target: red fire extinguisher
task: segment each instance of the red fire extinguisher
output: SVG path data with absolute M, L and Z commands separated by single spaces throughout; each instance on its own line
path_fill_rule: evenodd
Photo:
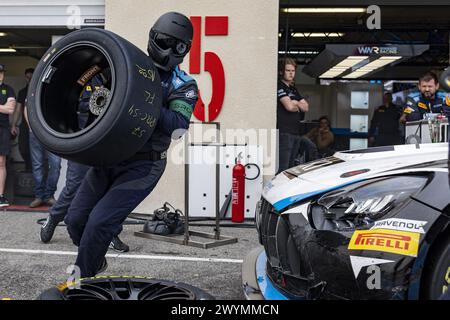
M 240 223 L 244 221 L 245 194 L 245 166 L 241 164 L 240 159 L 241 155 L 240 153 L 236 159 L 236 163 L 232 171 L 232 222 Z

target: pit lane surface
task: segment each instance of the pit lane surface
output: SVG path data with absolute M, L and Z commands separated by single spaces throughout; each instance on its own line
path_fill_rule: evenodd
M 183 282 L 201 288 L 218 299 L 244 299 L 241 287 L 241 275 L 242 261 L 248 252 L 259 245 L 256 229 L 240 228 L 221 228 L 221 234 L 239 238 L 237 243 L 209 249 L 202 249 L 135 237 L 133 233 L 142 229 L 142 225 L 125 225 L 120 238 L 130 246 L 130 252 L 121 254 L 108 250 L 108 270 L 100 275 L 135 275 Z M 50 244 L 42 244 L 39 239 L 40 225 L 36 224 L 37 219 L 46 217 L 47 213 L 0 211 L 0 298 L 23 299 L 34 299 L 44 290 L 68 279 L 66 268 L 75 262 L 77 249 L 70 240 L 65 227 L 58 227 Z M 213 227 L 194 227 L 190 229 L 206 232 L 213 232 Z

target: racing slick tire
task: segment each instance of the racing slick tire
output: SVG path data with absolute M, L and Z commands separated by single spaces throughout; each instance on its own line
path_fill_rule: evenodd
M 27 95 L 27 110 L 30 127 L 35 136 L 47 150 L 69 160 L 92 166 L 115 164 L 132 156 L 142 147 L 152 134 L 158 121 L 162 99 L 162 90 L 159 75 L 152 61 L 145 53 L 128 41 L 112 32 L 96 28 L 87 28 L 70 33 L 51 46 L 37 66 Z M 89 102 L 88 123 L 83 129 L 79 129 L 78 120 L 78 108 L 81 95 L 91 78 L 107 69 L 109 77 L 101 89 L 92 93 Z
M 424 292 L 423 298 L 430 300 L 438 300 L 450 287 L 450 235 L 438 238 L 435 243 L 439 244 L 437 248 L 432 250 L 429 254 L 430 258 L 427 262 L 427 266 L 425 272 L 425 276 L 423 284 Z
M 214 297 L 202 290 L 184 283 L 140 277 L 126 277 L 103 276 L 90 278 L 81 279 L 79 283 L 73 283 L 73 288 L 68 288 L 67 282 L 44 291 L 37 298 L 37 300 L 175 300 L 214 300 Z

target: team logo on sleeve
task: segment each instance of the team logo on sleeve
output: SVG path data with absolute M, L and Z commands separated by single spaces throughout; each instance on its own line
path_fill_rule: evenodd
M 418 103 L 418 107 L 419 107 L 423 109 L 428 110 L 428 108 L 426 104 L 422 102 L 420 102 Z
M 450 106 L 450 97 L 448 94 L 445 98 L 445 102 L 447 106 Z
M 185 98 L 194 99 L 196 96 L 196 94 L 194 90 L 188 90 L 190 91 L 186 92 L 185 96 L 187 97 Z
M 403 112 L 407 114 L 409 114 L 415 111 L 414 110 L 414 109 L 408 106 L 408 107 L 405 108 Z

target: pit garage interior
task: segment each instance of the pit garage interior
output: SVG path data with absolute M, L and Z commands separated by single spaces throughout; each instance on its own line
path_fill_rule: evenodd
M 310 106 L 300 130 L 310 130 L 318 125 L 318 119 L 324 115 L 329 118 L 335 138 L 334 151 L 362 149 L 368 147 L 368 131 L 375 108 L 383 104 L 383 92 L 390 91 L 401 106 L 408 93 L 415 89 L 420 75 L 431 70 L 439 74 L 449 65 L 450 35 L 449 5 L 379 5 L 381 16 L 381 28 L 368 30 L 367 21 L 371 16 L 366 9 L 369 4 L 360 5 L 355 1 L 338 7 L 333 3 L 293 0 L 281 0 L 279 4 L 278 31 L 278 58 L 293 57 L 298 65 L 295 82 L 298 90 L 307 100 Z M 76 256 L 76 251 L 70 240 L 64 227 L 58 227 L 51 243 L 42 245 L 38 236 L 40 225 L 35 221 L 47 217 L 48 207 L 27 208 L 34 197 L 32 173 L 26 171 L 24 158 L 19 149 L 20 137 L 11 137 L 12 152 L 7 164 L 8 174 L 5 194 L 12 206 L 0 213 L 0 298 L 33 299 L 45 289 L 67 279 L 66 268 Z M 124 275 L 133 274 L 184 282 L 201 288 L 219 299 L 243 299 L 241 273 L 243 259 L 251 249 L 260 246 L 252 215 L 247 211 L 245 224 L 232 225 L 229 219 L 221 221 L 223 234 L 238 239 L 237 243 L 211 248 L 206 250 L 165 242 L 155 242 L 133 236 L 134 232 L 142 230 L 142 225 L 130 220 L 120 238 L 132 248 L 129 254 L 108 253 L 109 265 L 107 275 Z M 39 5 L 39 1 L 19 1 L 0 5 L 0 61 L 7 69 L 5 82 L 14 88 L 16 95 L 26 84 L 23 73 L 26 68 L 34 68 L 50 46 L 61 37 L 73 31 L 66 26 L 71 13 L 67 1 L 55 1 L 54 6 Z M 105 19 L 105 1 L 97 0 L 88 2 L 78 1 L 82 11 L 81 20 L 76 22 L 81 28 L 92 27 L 103 28 Z M 194 230 L 209 232 L 214 228 L 214 221 L 208 220 L 193 223 Z M 366 64 L 374 63 L 371 69 L 354 74 L 352 68 L 362 61 Z M 56 198 L 64 185 L 65 167 L 63 163 Z M 342 62 L 350 62 L 337 72 L 332 68 Z M 391 50 L 386 55 L 378 54 L 378 50 Z M 254 192 L 258 197 L 262 191 L 262 187 Z M 264 184 L 272 177 L 264 175 Z M 273 104 L 275 114 L 276 100 Z
M 399 98 L 399 105 L 404 102 L 405 93 L 416 87 L 418 77 L 427 71 L 433 70 L 439 74 L 448 66 L 449 54 L 449 23 L 445 13 L 449 6 L 407 6 L 408 15 L 397 15 L 404 7 L 395 5 L 381 6 L 381 29 L 368 30 L 366 23 L 370 15 L 361 7 L 352 7 L 356 12 L 325 13 L 295 12 L 298 8 L 315 8 L 296 1 L 281 1 L 279 21 L 279 59 L 287 56 L 295 59 L 299 65 L 296 77 L 296 85 L 299 91 L 309 102 L 311 107 L 305 118 L 304 131 L 312 128 L 321 115 L 328 116 L 336 138 L 334 151 L 363 148 L 368 147 L 367 134 L 374 109 L 382 104 L 382 91 L 386 90 L 394 93 L 394 100 Z M 21 12 L 19 7 L 12 7 L 2 13 L 5 17 L 0 36 L 0 57 L 8 69 L 6 82 L 14 88 L 16 95 L 26 84 L 23 73 L 26 68 L 34 67 L 52 43 L 62 36 L 73 31 L 59 25 L 66 17 L 62 7 L 55 6 L 49 20 L 39 27 L 31 25 L 36 18 L 31 8 Z M 368 73 L 349 78 L 345 72 L 338 75 L 326 73 L 340 62 L 345 63 L 352 52 L 359 49 L 371 50 L 376 46 L 398 50 L 399 55 L 394 55 L 394 59 Z M 33 195 L 31 176 L 19 174 L 18 180 L 9 174 L 7 194 L 16 204 L 25 205 Z M 83 7 L 83 27 L 103 27 L 104 19 L 104 1 Z M 19 138 L 12 140 L 13 145 L 10 168 L 17 167 L 19 171 L 23 170 L 23 157 L 19 151 Z M 63 187 L 63 181 L 59 181 L 58 192 Z M 345 48 L 347 52 L 335 53 Z M 320 24 L 314 23 L 320 16 Z

